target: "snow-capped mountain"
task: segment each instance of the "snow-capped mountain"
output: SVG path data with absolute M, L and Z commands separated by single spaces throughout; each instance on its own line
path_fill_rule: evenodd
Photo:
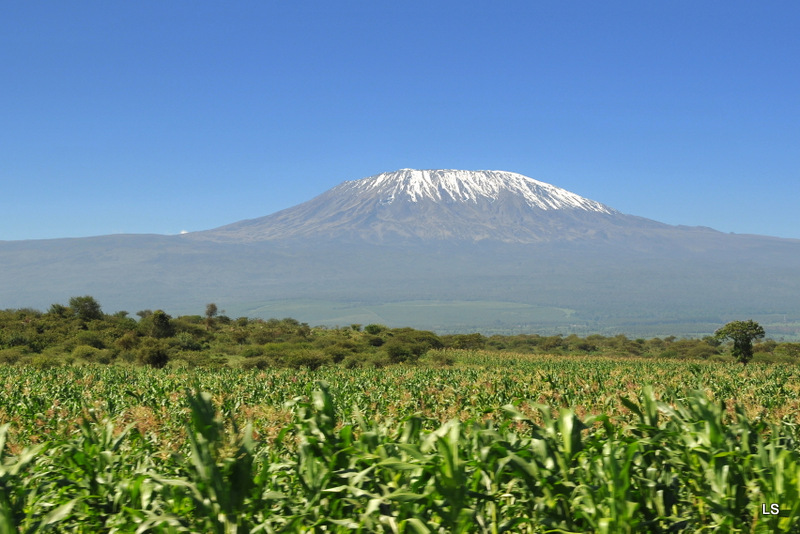
M 523 198 L 529 207 L 543 210 L 578 209 L 603 213 L 615 213 L 613 209 L 560 188 L 516 173 L 501 171 L 426 170 L 402 169 L 398 171 L 385 173 L 359 180 L 345 182 L 332 190 L 340 194 L 365 195 L 379 196 L 381 204 L 406 201 L 417 202 L 431 201 L 447 203 L 460 202 L 475 204 L 500 201 L 505 194 Z
M 109 310 L 165 309 L 173 313 L 199 313 L 212 301 L 234 314 L 259 317 L 292 317 L 315 324 L 376 323 L 468 332 L 493 329 L 536 332 L 545 327 L 565 332 L 633 332 L 644 335 L 712 332 L 727 320 L 750 317 L 773 320 L 771 332 L 800 337 L 800 240 L 728 234 L 705 228 L 674 226 L 623 213 L 563 189 L 507 171 L 401 170 L 343 183 L 307 202 L 273 214 L 207 231 L 175 236 L 137 235 L 11 242 L 0 242 L 0 304 L 4 307 L 36 307 L 42 309 L 76 295 L 92 294 Z
M 628 233 L 636 226 L 665 226 L 655 222 L 622 214 L 610 207 L 549 184 L 516 173 L 499 171 L 429 170 L 402 169 L 340 184 L 310 201 L 265 217 L 244 221 L 192 236 L 205 239 L 247 242 L 302 238 L 346 239 L 373 242 L 388 242 L 399 239 L 489 241 L 529 243 L 592 237 L 613 233 Z

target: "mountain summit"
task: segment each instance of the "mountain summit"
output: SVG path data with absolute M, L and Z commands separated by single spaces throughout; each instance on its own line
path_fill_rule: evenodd
M 563 189 L 516 173 L 499 171 L 429 170 L 401 169 L 341 184 L 307 202 L 265 217 L 243 221 L 205 232 L 200 232 L 191 237 L 222 241 L 248 242 L 320 238 L 352 240 L 376 243 L 388 243 L 399 240 L 432 240 L 487 241 L 529 243 L 595 237 L 608 234 L 629 234 L 632 228 L 643 224 L 664 226 L 653 221 L 625 215 L 607 206 Z
M 603 213 L 614 213 L 612 209 L 555 186 L 529 178 L 520 174 L 502 171 L 425 170 L 403 169 L 398 171 L 385 173 L 355 181 L 345 182 L 333 190 L 343 193 L 377 195 L 383 204 L 406 201 L 417 202 L 431 201 L 448 203 L 459 202 L 476 204 L 502 201 L 503 197 L 520 197 L 532 208 L 544 210 L 565 209 L 578 209 Z

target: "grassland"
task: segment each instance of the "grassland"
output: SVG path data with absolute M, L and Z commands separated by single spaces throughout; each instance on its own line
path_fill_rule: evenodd
M 415 365 L 351 368 L 324 366 L 317 369 L 160 369 L 92 364 L 41 369 L 30 366 L 0 366 L 0 532 L 703 532 L 771 532 L 800 530 L 800 383 L 797 366 L 580 356 L 566 356 L 444 349 L 428 351 Z M 781 515 L 763 515 L 762 504 L 779 503 Z

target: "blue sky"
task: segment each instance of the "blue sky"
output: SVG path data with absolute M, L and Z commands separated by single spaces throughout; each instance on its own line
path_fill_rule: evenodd
M 787 1 L 553 2 L 202 2 L 6 2 L 0 9 L 0 240 L 85 236 L 115 233 L 173 233 L 205 229 L 264 215 L 300 203 L 344 181 L 407 167 L 509 170 L 548 182 L 626 212 L 674 224 L 710 226 L 722 231 L 800 237 L 800 3 Z

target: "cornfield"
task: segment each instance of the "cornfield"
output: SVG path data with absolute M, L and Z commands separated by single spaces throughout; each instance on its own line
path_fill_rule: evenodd
M 94 366 L 45 369 L 0 366 L 0 532 L 196 532 L 200 533 L 285 532 L 521 532 L 800 532 L 800 453 L 798 443 L 800 384 L 796 367 L 525 356 L 460 351 L 454 368 L 399 366 L 376 369 L 343 369 L 242 371 L 234 369 L 178 371 Z

